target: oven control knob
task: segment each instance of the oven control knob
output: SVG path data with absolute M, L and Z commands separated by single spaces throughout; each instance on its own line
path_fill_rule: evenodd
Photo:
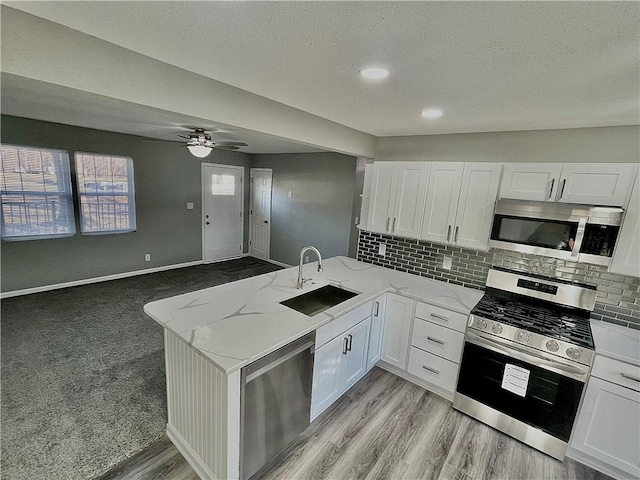
M 493 333 L 498 334 L 502 333 L 503 329 L 503 327 L 499 324 L 495 323 L 492 325 L 492 329 Z
M 577 359 L 579 358 L 581 353 L 579 349 L 571 347 L 566 350 L 566 352 L 567 356 L 573 359 Z
M 559 344 L 554 340 L 550 340 L 546 342 L 546 347 L 549 351 L 553 352 L 557 352 L 559 349 Z
M 485 329 L 487 326 L 487 322 L 483 319 L 478 319 L 476 323 L 476 326 L 481 329 Z
M 530 336 L 527 332 L 521 331 L 517 333 L 517 341 L 521 342 L 522 343 L 528 343 L 530 340 Z

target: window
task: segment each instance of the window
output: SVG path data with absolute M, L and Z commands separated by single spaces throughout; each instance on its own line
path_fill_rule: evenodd
M 235 195 L 235 175 L 226 175 L 212 174 L 212 195 L 228 195 L 232 196 Z
M 129 157 L 125 157 L 76 152 L 75 156 L 81 224 L 81 233 L 87 234 L 118 233 L 136 231 L 133 166 L 133 160 Z
M 1 220 L 1 235 L 3 240 L 23 240 L 70 236 L 75 235 L 75 225 L 70 175 L 69 158 L 67 151 L 8 145 L 0 145 L 1 161 L 0 183 L 2 207 Z

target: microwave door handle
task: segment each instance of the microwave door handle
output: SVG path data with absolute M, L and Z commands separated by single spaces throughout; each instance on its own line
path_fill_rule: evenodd
M 573 248 L 571 252 L 571 257 L 577 257 L 579 254 L 584 237 L 586 226 L 589 217 L 581 217 L 579 221 Z

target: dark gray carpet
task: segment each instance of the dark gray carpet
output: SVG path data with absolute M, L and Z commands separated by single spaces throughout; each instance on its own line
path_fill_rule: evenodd
M 273 264 L 248 257 L 227 262 L 179 269 L 89 285 L 6 299 L 1 303 L 1 385 L 2 389 L 1 432 L 1 471 L 3 480 L 92 479 L 157 440 L 164 434 L 167 418 L 163 339 L 162 328 L 144 314 L 142 308 L 148 302 L 281 269 Z

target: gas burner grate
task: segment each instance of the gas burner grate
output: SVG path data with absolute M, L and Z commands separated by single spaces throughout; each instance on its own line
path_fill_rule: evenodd
M 575 344 L 587 348 L 593 349 L 594 345 L 589 322 L 588 313 L 581 315 L 575 311 L 546 303 L 542 301 L 533 301 L 525 297 L 519 297 L 486 292 L 471 313 L 478 316 L 552 338 Z

